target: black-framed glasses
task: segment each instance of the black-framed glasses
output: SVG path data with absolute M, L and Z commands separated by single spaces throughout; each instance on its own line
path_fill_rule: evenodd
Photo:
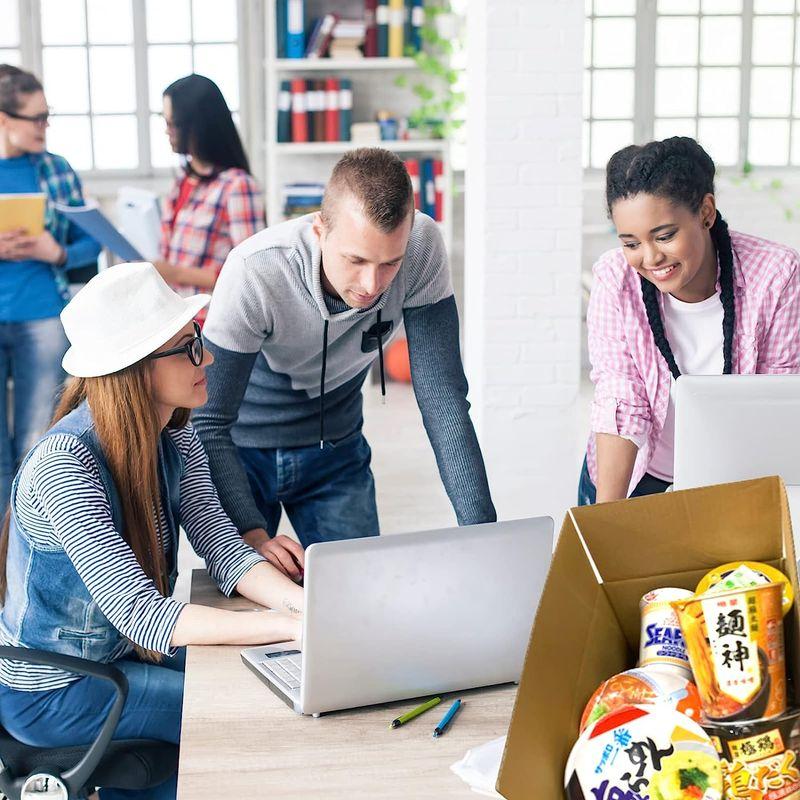
M 44 127 L 48 124 L 51 114 L 50 110 L 47 111 L 40 114 L 32 115 L 25 115 L 6 110 L 0 109 L 4 113 L 11 118 L 31 122 L 40 127 Z
M 152 360 L 180 354 L 185 354 L 193 365 L 198 366 L 202 365 L 204 354 L 204 345 L 200 326 L 195 320 L 193 323 L 195 334 L 193 338 L 184 344 L 168 350 L 151 354 L 148 358 Z

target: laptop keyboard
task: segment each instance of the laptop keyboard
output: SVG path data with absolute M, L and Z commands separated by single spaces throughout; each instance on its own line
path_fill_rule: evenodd
M 302 658 L 301 652 L 296 650 L 284 651 L 272 654 L 267 654 L 266 659 L 260 662 L 260 667 L 271 676 L 278 680 L 280 684 L 292 690 L 300 689 L 300 685 Z

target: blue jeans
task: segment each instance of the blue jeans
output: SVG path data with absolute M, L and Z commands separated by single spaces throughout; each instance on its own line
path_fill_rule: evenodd
M 0 719 L 4 728 L 17 740 L 33 746 L 52 748 L 89 744 L 94 740 L 107 717 L 116 694 L 110 683 L 93 677 L 84 677 L 63 688 L 39 692 L 29 692 L 14 690 L 0 684 Z M 185 659 L 184 647 L 173 658 L 164 658 L 159 665 L 143 662 L 133 656 L 113 663 L 126 675 L 129 685 L 128 695 L 113 739 L 154 739 L 177 744 L 180 738 Z M 101 800 L 174 800 L 177 792 L 177 774 L 156 787 L 139 791 L 103 788 L 100 793 Z
M 596 488 L 591 479 L 586 458 L 585 457 L 579 481 L 578 500 L 578 506 L 593 505 L 596 501 Z M 671 484 L 646 473 L 639 482 L 630 496 L 632 498 L 665 492 Z
M 59 317 L 21 322 L 0 322 L 0 506 L 4 512 L 8 504 L 13 477 L 21 461 L 38 439 L 49 427 L 58 393 L 66 376 L 61 366 L 61 360 L 69 345 Z M 6 387 L 13 380 L 13 393 L 9 394 Z
M 257 507 L 267 521 L 267 533 L 272 537 L 276 535 L 283 507 L 303 547 L 318 542 L 379 535 L 379 528 L 373 475 L 370 467 L 371 450 L 362 433 L 358 431 L 336 442 L 325 442 L 323 449 L 316 445 L 306 447 L 269 449 L 238 447 Z

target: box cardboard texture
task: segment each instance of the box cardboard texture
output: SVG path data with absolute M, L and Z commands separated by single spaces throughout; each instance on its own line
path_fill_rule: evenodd
M 640 632 L 639 600 L 648 590 L 671 586 L 693 590 L 707 571 L 729 561 L 746 560 L 766 562 L 782 570 L 794 584 L 796 598 L 800 595 L 788 505 L 782 480 L 772 477 L 572 509 L 565 518 L 532 631 L 496 789 L 508 800 L 556 800 L 564 797 L 563 780 L 566 761 L 578 734 L 578 725 L 586 701 L 602 681 L 635 665 L 638 655 Z M 794 608 L 785 619 L 787 664 L 791 684 L 788 703 L 799 705 L 800 673 L 797 599 Z

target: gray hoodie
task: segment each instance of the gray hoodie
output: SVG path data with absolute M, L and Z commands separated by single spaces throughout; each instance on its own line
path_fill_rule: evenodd
M 195 414 L 194 422 L 208 453 L 213 477 L 225 508 L 241 531 L 266 526 L 254 502 L 235 447 L 282 448 L 309 446 L 323 439 L 336 442 L 362 427 L 362 386 L 371 365 L 405 324 L 416 396 L 444 483 L 462 525 L 495 519 L 481 454 L 468 413 L 467 386 L 460 359 L 458 321 L 445 248 L 436 222 L 417 212 L 402 266 L 392 284 L 369 309 L 353 309 L 324 293 L 321 280 L 321 254 L 310 215 L 265 229 L 231 251 L 216 286 L 204 331 L 217 360 L 208 370 L 209 403 Z

